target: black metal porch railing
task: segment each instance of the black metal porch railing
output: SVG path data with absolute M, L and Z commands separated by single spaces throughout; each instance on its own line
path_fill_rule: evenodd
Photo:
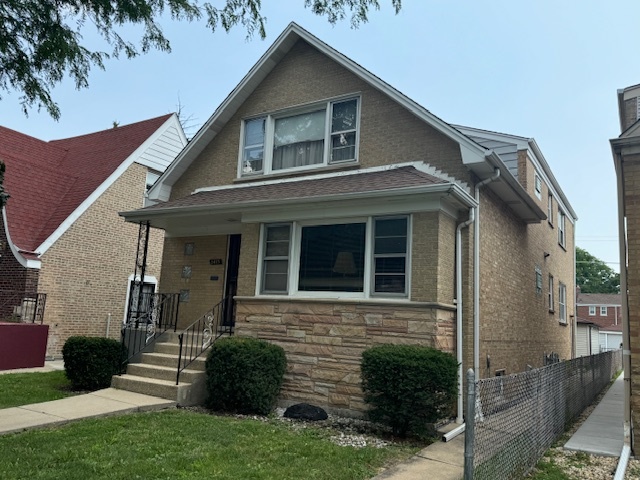
M 43 323 L 44 314 L 46 302 L 46 293 L 31 292 L 7 290 L 0 290 L 0 321 L 5 321 L 25 323 Z
M 180 346 L 176 379 L 176 385 L 179 384 L 180 373 L 211 346 L 216 340 L 226 333 L 233 334 L 233 321 L 224 321 L 231 318 L 229 309 L 233 309 L 233 301 L 228 300 L 232 297 L 226 297 L 209 311 L 182 331 L 178 336 Z
M 179 293 L 141 293 L 142 297 L 139 302 L 130 302 L 131 305 L 139 305 L 138 311 L 130 312 L 128 321 L 123 324 L 121 331 L 121 341 L 127 350 L 127 357 L 122 364 L 123 369 L 132 358 L 141 353 L 151 345 L 165 332 L 171 330 L 176 331 L 179 305 Z

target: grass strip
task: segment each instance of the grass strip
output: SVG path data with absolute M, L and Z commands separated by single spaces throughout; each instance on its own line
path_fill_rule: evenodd
M 338 446 L 328 441 L 328 432 L 311 427 L 295 429 L 280 423 L 209 415 L 181 410 L 170 410 L 81 421 L 56 428 L 32 431 L 0 437 L 0 471 L 6 480 L 31 479 L 62 479 L 71 480 L 102 479 L 118 480 L 147 479 L 244 479 L 266 480 L 309 479 L 354 480 L 371 478 L 384 467 L 407 458 L 418 450 L 417 446 L 397 445 L 380 448 L 369 447 L 359 448 Z
M 67 379 L 64 371 L 54 371 L 52 372 L 24 373 L 11 373 L 0 375 L 0 408 L 6 408 L 61 399 L 75 394 L 70 389 L 70 383 Z

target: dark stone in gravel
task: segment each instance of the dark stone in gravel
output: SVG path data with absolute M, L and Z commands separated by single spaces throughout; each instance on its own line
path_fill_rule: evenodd
M 304 403 L 300 403 L 291 406 L 286 409 L 283 416 L 287 418 L 315 421 L 326 420 L 328 416 L 325 410 L 319 407 Z

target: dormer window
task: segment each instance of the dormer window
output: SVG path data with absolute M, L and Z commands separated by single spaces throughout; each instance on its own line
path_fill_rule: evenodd
M 314 105 L 309 108 L 271 114 L 262 117 L 245 120 L 243 125 L 240 176 L 275 173 L 288 170 L 301 170 L 345 162 L 353 162 L 357 160 L 357 149 L 359 106 L 359 98 L 351 98 Z

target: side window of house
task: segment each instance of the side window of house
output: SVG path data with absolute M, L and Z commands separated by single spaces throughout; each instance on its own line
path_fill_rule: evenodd
M 540 268 L 541 267 L 536 266 L 535 269 L 535 281 L 536 293 L 541 295 L 542 291 L 542 272 Z
M 560 282 L 559 285 L 559 293 L 558 297 L 559 305 L 559 321 L 562 323 L 566 323 L 567 319 L 566 291 L 566 285 Z
M 565 224 L 566 218 L 564 213 L 558 208 L 558 242 L 562 247 L 566 247 L 566 239 Z
M 552 194 L 548 194 L 548 199 L 547 212 L 548 222 L 550 226 L 553 226 L 553 198 Z
M 550 273 L 548 280 L 548 304 L 549 310 L 550 312 L 554 312 L 554 278 Z
M 542 199 L 542 181 L 540 176 L 536 173 L 534 177 L 534 185 L 536 197 L 539 199 Z
M 600 316 L 607 316 L 608 310 L 607 306 L 601 306 L 600 309 Z
M 596 314 L 596 306 L 589 306 L 589 315 L 591 316 L 595 316 Z
M 406 297 L 408 292 L 408 260 L 409 216 L 377 217 L 335 224 L 265 225 L 263 235 L 262 282 L 260 292 L 266 293 L 296 294 L 318 296 L 320 292 L 340 292 L 348 296 L 395 296 Z
M 315 105 L 302 111 L 298 109 L 294 112 L 276 113 L 243 121 L 243 126 L 240 173 L 241 176 L 272 173 L 287 170 L 297 169 L 301 170 L 345 162 L 357 161 L 358 118 L 359 114 L 359 98 L 349 98 Z

